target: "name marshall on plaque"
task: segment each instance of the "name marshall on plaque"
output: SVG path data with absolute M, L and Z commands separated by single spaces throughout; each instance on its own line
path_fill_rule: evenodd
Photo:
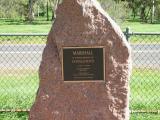
M 104 63 L 105 59 L 104 54 L 104 47 L 100 47 L 102 46 L 98 47 L 64 47 L 63 50 L 63 65 L 62 63 L 63 75 L 64 81 L 103 81 L 105 76 L 104 73 L 105 64 Z

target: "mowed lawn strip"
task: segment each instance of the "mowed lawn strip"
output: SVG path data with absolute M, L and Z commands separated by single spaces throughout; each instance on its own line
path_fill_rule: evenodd
M 0 19 L 0 33 L 48 33 L 50 29 L 50 28 L 52 25 L 52 21 L 46 21 L 42 19 L 37 19 L 35 20 L 31 23 L 21 20 L 15 19 L 16 20 L 8 19 Z
M 160 32 L 160 24 L 151 24 L 147 23 L 135 22 L 129 22 L 127 21 L 121 24 L 121 28 L 123 31 L 128 27 L 129 27 L 131 32 Z
M 17 20 L 18 21 L 6 20 L 0 20 L 0 33 L 44 33 L 48 34 L 50 30 L 52 25 L 52 21 L 48 21 L 36 20 L 31 23 L 27 23 L 23 21 Z M 129 22 L 127 21 L 119 25 L 121 26 L 123 32 L 125 31 L 127 27 L 129 27 L 131 32 L 160 32 L 160 24 L 151 24 L 136 22 Z M 0 36 L 0 44 L 40 44 L 45 43 L 39 39 L 41 38 L 31 37 L 33 38 L 29 37 L 28 38 L 25 36 L 20 38 L 20 37 L 11 36 L 3 37 L 5 36 Z M 155 36 L 155 35 L 153 36 L 132 36 L 130 37 L 130 41 L 133 43 L 154 43 L 154 44 L 156 43 L 160 44 L 160 35 Z
M 43 25 L 44 24 L 38 24 L 34 25 L 30 24 L 31 25 L 0 25 L 0 33 L 48 33 L 51 27 L 51 24 L 47 24 Z
M 47 33 L 49 32 L 52 25 L 53 21 L 37 20 L 36 20 L 31 23 L 26 22 L 21 20 L 0 20 L 0 33 Z M 130 21 L 126 21 L 124 22 L 119 24 L 120 28 L 121 26 L 122 31 L 125 31 L 128 26 L 132 32 L 160 32 L 160 24 L 153 24 L 137 22 Z

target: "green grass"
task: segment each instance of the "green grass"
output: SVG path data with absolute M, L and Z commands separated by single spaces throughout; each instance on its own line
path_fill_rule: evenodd
M 52 22 L 50 21 L 41 20 L 40 18 L 40 20 L 36 20 L 31 23 L 21 20 L 16 20 L 0 19 L 0 33 L 48 33 L 52 25 Z
M 131 36 L 129 40 L 131 42 L 129 43 L 136 44 L 160 44 L 160 35 L 135 35 Z
M 0 19 L 0 33 L 48 33 L 52 25 L 52 22 L 50 21 L 46 21 L 42 19 L 40 19 L 36 20 L 31 23 L 21 20 Z M 160 24 L 153 24 L 137 22 L 129 21 L 125 21 L 124 23 L 120 25 L 123 31 L 128 27 L 132 30 L 130 31 L 137 32 L 160 32 Z
M 34 100 L 35 94 L 38 87 L 38 75 L 36 71 L 35 70 L 25 69 L 17 70 L 9 69 L 11 70 L 6 69 L 8 70 L 1 70 L 0 73 L 0 108 L 3 109 L 15 109 L 22 108 L 20 109 L 30 108 Z M 139 110 L 155 110 L 160 108 L 160 97 L 159 99 L 160 94 L 159 90 L 160 80 L 160 70 L 134 68 L 132 76 L 130 81 L 131 93 L 131 98 L 130 109 Z M 0 120 L 26 120 L 27 118 L 27 114 L 25 113 L 6 113 L 2 112 L 4 113 L 0 113 Z M 156 114 L 137 114 L 133 113 L 131 117 L 131 120 L 157 120 L 159 119 L 156 119 L 160 117 L 160 115 Z
M 121 25 L 121 27 L 124 32 L 127 27 L 131 28 L 130 29 L 130 32 L 145 32 L 152 33 L 157 32 L 155 33 L 159 32 L 160 34 L 160 24 L 150 24 L 146 23 L 134 22 L 127 21 L 125 22 Z M 160 35 L 131 35 L 129 39 L 130 43 L 137 44 L 160 44 Z
M 132 32 L 160 32 L 160 24 L 151 24 L 147 23 L 133 22 L 125 21 L 127 22 L 124 22 L 121 26 L 121 27 L 124 32 L 126 28 L 129 27 Z
M 47 40 L 47 36 L 1 36 L 0 39 L 0 44 L 4 44 L 2 45 L 9 44 L 45 44 Z
M 52 22 L 50 21 L 46 21 L 39 19 L 41 20 L 36 20 L 31 23 L 26 22 L 21 20 L 1 20 L 0 18 L 0 33 L 47 33 L 49 32 L 52 25 Z M 160 24 L 149 24 L 137 22 L 125 21 L 121 26 L 122 30 L 125 31 L 126 27 L 130 27 L 130 30 L 133 32 L 160 32 Z M 45 40 L 40 40 L 42 39 L 37 36 L 35 37 L 30 37 L 24 36 L 26 37 L 18 36 L 11 36 L 13 37 L 6 36 L 8 37 L 0 37 L 0 44 L 41 44 L 45 43 L 46 39 L 45 37 Z M 149 36 L 144 35 L 140 36 L 131 36 L 130 39 L 131 43 L 139 43 L 137 44 L 144 43 L 156 43 L 160 44 L 160 37 L 156 35 L 152 36 L 151 35 Z
M 28 113 L 24 112 L 15 112 L 9 113 L 4 112 L 0 113 L 0 120 L 28 120 Z
M 4 44 L 2 45 L 7 44 L 45 44 L 47 39 L 47 36 L 1 36 L 0 39 L 0 44 Z M 131 36 L 130 39 L 130 43 L 135 44 L 160 44 L 160 34 L 159 36 L 157 35 L 133 35 L 135 36 Z
M 143 114 L 145 113 L 137 114 L 133 113 L 132 115 L 131 113 L 131 117 L 130 120 L 160 120 L 160 114 Z
M 39 19 L 41 20 L 36 20 L 31 23 L 26 22 L 21 20 L 14 20 L 0 19 L 0 33 L 48 33 L 52 25 L 52 22 L 50 21 L 46 21 Z M 0 36 L 0 44 L 45 44 L 47 39 L 47 36 Z
M 131 93 L 131 102 L 130 107 L 135 110 L 152 110 L 159 109 L 160 107 L 160 100 L 159 95 L 160 97 L 160 92 L 156 92 L 160 90 L 159 84 L 160 86 L 160 70 L 144 69 L 134 69 L 132 75 L 130 83 Z
M 27 70 L 22 69 L 24 70 L 1 70 L 0 73 L 0 108 L 3 109 L 19 109 L 17 108 L 26 109 L 24 108 L 29 109 L 32 104 L 33 103 L 35 94 L 38 87 L 38 75 L 36 71 L 32 70 Z
M 23 113 L 0 113 L 0 120 L 28 120 L 28 114 L 25 112 L 21 112 Z M 135 114 L 131 114 L 130 120 L 159 120 L 160 116 L 159 114 L 137 114 L 133 113 Z
M 48 33 L 51 27 L 51 25 L 50 24 L 44 25 L 40 25 L 42 24 L 38 25 L 0 25 L 0 33 Z

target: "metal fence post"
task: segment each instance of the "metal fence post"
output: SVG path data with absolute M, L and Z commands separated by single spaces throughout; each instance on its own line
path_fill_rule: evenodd
M 127 41 L 129 41 L 130 35 L 130 31 L 129 27 L 127 27 L 125 33 L 125 34 Z

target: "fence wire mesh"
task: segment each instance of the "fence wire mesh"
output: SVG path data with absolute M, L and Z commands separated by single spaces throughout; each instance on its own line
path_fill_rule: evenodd
M 131 100 L 130 109 L 135 110 L 135 111 L 145 113 L 143 112 L 150 113 L 159 113 L 160 107 L 160 91 L 159 93 L 160 87 L 160 33 L 132 33 L 130 37 L 130 42 L 132 46 L 132 51 L 133 67 L 133 71 L 130 83 L 131 91 Z
M 29 109 L 33 103 L 38 86 L 38 69 L 41 59 L 42 52 L 44 48 L 47 38 L 47 34 L 1 34 L 0 37 L 0 97 L 0 107 L 1 111 L 6 111 L 17 110 L 21 111 Z M 160 33 L 125 33 L 126 37 L 127 35 L 130 43 L 132 47 L 133 71 L 130 82 L 131 91 L 130 102 L 130 110 L 133 112 L 158 112 L 160 109 L 160 94 L 159 89 L 160 91 Z
M 39 34 L 16 34 L 12 35 L 8 34 L 2 34 L 4 35 L 0 35 L 0 83 L 0 107 L 1 111 L 23 111 L 29 110 L 34 100 L 36 91 L 37 91 L 38 85 L 38 68 L 41 60 L 41 56 L 47 37 L 47 35 Z

